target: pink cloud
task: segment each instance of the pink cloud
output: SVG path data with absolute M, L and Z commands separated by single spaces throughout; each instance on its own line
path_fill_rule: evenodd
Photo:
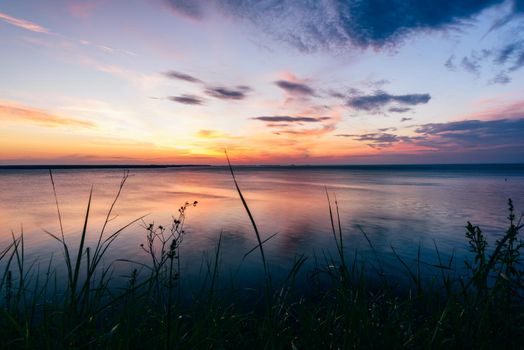
M 47 34 L 51 34 L 49 30 L 48 29 L 37 24 L 26 20 L 15 18 L 4 13 L 0 13 L 0 19 L 12 25 L 34 32 Z
M 47 127 L 68 127 L 91 128 L 95 127 L 95 124 L 91 122 L 67 117 L 59 116 L 37 109 L 20 105 L 10 102 L 0 100 L 0 120 L 9 121 L 30 123 L 31 124 L 36 124 Z

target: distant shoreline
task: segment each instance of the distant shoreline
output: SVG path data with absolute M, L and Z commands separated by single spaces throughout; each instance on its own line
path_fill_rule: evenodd
M 186 164 L 172 165 L 168 164 L 164 165 L 157 165 L 153 164 L 149 165 L 129 164 L 120 165 L 116 164 L 95 164 L 91 165 L 0 165 L 0 169 L 19 170 L 28 170 L 51 169 L 142 169 L 169 168 L 192 167 L 211 167 L 211 165 L 202 165 Z
M 508 170 L 524 170 L 524 163 L 465 163 L 461 164 L 359 164 L 334 164 L 328 165 L 300 164 L 279 165 L 275 164 L 265 165 L 234 165 L 234 168 L 241 169 L 318 169 L 337 169 L 360 170 L 454 170 L 495 169 L 496 168 Z M 24 164 L 22 165 L 0 165 L 0 170 L 35 170 L 60 169 L 64 170 L 101 169 L 156 169 L 179 168 L 212 168 L 219 169 L 227 167 L 227 165 L 175 164 L 80 164 L 62 165 L 58 164 L 38 165 L 32 165 Z

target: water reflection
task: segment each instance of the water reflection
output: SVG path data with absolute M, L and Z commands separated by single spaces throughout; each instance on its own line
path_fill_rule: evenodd
M 408 261 L 413 261 L 420 243 L 424 261 L 435 262 L 434 240 L 445 258 L 454 252 L 459 264 L 466 249 L 464 239 L 464 226 L 467 220 L 481 226 L 488 235 L 494 237 L 506 228 L 506 199 L 512 197 L 517 209 L 524 209 L 524 172 L 522 168 L 495 168 L 467 171 L 434 168 L 418 170 L 393 169 L 377 170 L 345 168 L 241 168 L 237 170 L 238 180 L 263 236 L 267 237 L 276 232 L 276 236 L 265 244 L 272 268 L 283 272 L 297 254 L 322 256 L 323 252 L 334 252 L 325 188 L 337 196 L 348 256 L 357 249 L 365 259 L 372 259 L 369 246 L 358 228 L 365 230 L 379 253 L 383 264 L 393 275 L 399 266 L 391 251 L 391 246 Z M 261 268 L 256 251 L 243 260 L 245 253 L 256 245 L 256 239 L 227 169 L 222 168 L 178 169 L 132 169 L 107 231 L 115 230 L 146 213 L 145 223 L 168 224 L 180 205 L 197 200 L 199 205 L 187 211 L 186 234 L 181 250 L 184 271 L 196 276 L 202 268 L 202 252 L 215 249 L 219 234 L 223 232 L 222 265 L 226 274 L 244 278 L 253 277 Z M 48 172 L 43 170 L 0 170 L 0 243 L 3 248 L 10 239 L 12 233 L 24 232 L 29 258 L 44 257 L 59 253 L 59 247 L 43 230 L 58 233 L 59 227 L 52 189 Z M 89 192 L 93 185 L 93 201 L 88 234 L 88 244 L 96 238 L 122 177 L 122 170 L 55 170 L 54 175 L 67 241 L 75 244 L 83 223 Z M 136 224 L 125 231 L 116 242 L 106 259 L 129 258 L 142 262 L 147 258 L 138 246 L 144 242 L 145 230 Z M 118 264 L 122 270 L 130 268 Z

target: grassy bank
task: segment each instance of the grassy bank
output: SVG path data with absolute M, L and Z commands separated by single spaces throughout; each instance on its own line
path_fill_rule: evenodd
M 188 209 L 198 203 L 185 203 L 170 223 L 164 226 L 149 224 L 140 217 L 115 231 L 105 232 L 128 176 L 125 172 L 94 245 L 88 246 L 91 195 L 88 201 L 79 243 L 74 246 L 68 243 L 63 232 L 59 201 L 54 190 L 60 233 L 47 233 L 61 248 L 63 256 L 52 258 L 46 267 L 26 260 L 23 233 L 13 236 L 12 243 L 0 250 L 1 275 L 0 284 L 0 346 L 7 349 L 30 348 L 34 349 L 91 348 L 125 349 L 129 348 L 206 349 L 210 348 L 237 349 L 315 349 L 376 348 L 380 349 L 429 348 L 441 349 L 456 348 L 524 348 L 524 268 L 519 256 L 524 244 L 518 233 L 522 227 L 510 200 L 508 204 L 508 227 L 495 242 L 488 242 L 480 228 L 467 222 L 464 237 L 470 248 L 470 257 L 465 263 L 467 273 L 461 274 L 454 270 L 450 261 L 440 260 L 434 267 L 434 278 L 422 278 L 420 254 L 415 264 L 409 264 L 393 250 L 399 266 L 410 280 L 410 285 L 399 293 L 396 281 L 388 280 L 380 264 L 380 257 L 375 253 L 375 276 L 370 276 L 363 263 L 348 258 L 342 234 L 337 202 L 326 193 L 327 219 L 331 224 L 335 256 L 311 257 L 297 256 L 285 280 L 274 282 L 264 249 L 264 242 L 231 169 L 238 194 L 251 221 L 258 245 L 250 254 L 258 254 L 264 271 L 264 284 L 257 295 L 240 289 L 219 290 L 221 234 L 214 252 L 204 259 L 205 274 L 200 289 L 189 296 L 182 294 L 180 286 L 184 275 L 181 269 L 179 250 L 183 245 L 185 216 Z M 150 262 L 144 264 L 120 259 L 130 267 L 127 279 L 119 288 L 112 287 L 112 267 L 102 265 L 103 258 L 123 230 L 134 224 L 143 225 L 145 242 L 139 248 L 147 253 Z M 66 279 L 57 278 L 56 263 L 65 266 Z M 314 260 L 313 267 L 302 274 L 307 259 Z M 362 232 L 374 253 L 372 241 Z M 56 185 L 50 172 L 51 186 Z M 308 281 L 297 281 L 306 275 Z M 307 291 L 298 287 L 308 285 Z

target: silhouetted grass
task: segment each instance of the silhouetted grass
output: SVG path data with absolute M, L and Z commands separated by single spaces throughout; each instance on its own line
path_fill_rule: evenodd
M 92 348 L 125 349 L 129 348 L 206 349 L 214 348 L 233 349 L 344 349 L 349 348 L 402 349 L 406 348 L 465 349 L 522 348 L 524 343 L 524 270 L 519 256 L 524 244 L 519 235 L 523 225 L 516 218 L 512 201 L 508 202 L 508 230 L 495 242 L 490 244 L 478 226 L 467 223 L 465 237 L 471 250 L 471 259 L 465 262 L 468 273 L 463 276 L 452 268 L 452 259 L 444 262 L 435 243 L 438 264 L 431 265 L 435 270 L 434 278 L 421 278 L 420 246 L 414 269 L 391 247 L 393 253 L 411 282 L 402 292 L 390 287 L 396 282 L 388 280 L 371 239 L 361 230 L 373 253 L 376 276 L 369 276 L 364 263 L 349 258 L 345 251 L 337 200 L 332 201 L 327 190 L 327 208 L 337 255 L 310 256 L 314 262 L 307 272 L 309 291 L 298 290 L 297 283 L 308 257 L 299 255 L 290 267 L 286 278 L 278 283 L 273 282 L 263 246 L 270 237 L 262 238 L 230 165 L 235 186 L 253 226 L 258 244 L 253 250 L 259 249 L 266 279 L 264 291 L 256 298 L 241 289 L 225 295 L 217 291 L 222 243 L 221 233 L 214 253 L 203 257 L 204 274 L 201 290 L 193 293 L 190 301 L 182 294 L 180 282 L 182 278 L 180 249 L 185 233 L 183 227 L 187 210 L 198 203 L 185 203 L 168 226 L 149 224 L 140 218 L 110 233 L 106 232 L 107 224 L 127 178 L 125 173 L 93 248 L 86 246 L 90 215 L 91 193 L 88 202 L 80 241 L 76 248 L 66 241 L 54 180 L 50 171 L 61 234 L 47 233 L 62 246 L 63 256 L 51 258 L 46 266 L 26 262 L 23 232 L 12 236 L 12 242 L 0 250 L 0 261 L 4 267 L 0 281 L 0 347 L 8 349 L 31 348 L 35 349 Z M 128 281 L 123 288 L 110 287 L 112 266 L 103 266 L 100 262 L 124 228 L 138 221 L 142 222 L 145 233 L 142 248 L 150 257 L 149 263 L 141 264 L 122 259 L 118 261 L 130 263 Z M 68 276 L 65 281 L 59 280 L 53 264 L 63 262 Z M 370 284 L 371 277 L 378 277 L 379 284 Z

